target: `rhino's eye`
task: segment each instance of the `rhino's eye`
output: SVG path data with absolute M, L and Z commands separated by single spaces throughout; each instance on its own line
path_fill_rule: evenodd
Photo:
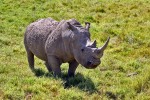
M 84 49 L 82 47 L 81 51 L 84 52 Z

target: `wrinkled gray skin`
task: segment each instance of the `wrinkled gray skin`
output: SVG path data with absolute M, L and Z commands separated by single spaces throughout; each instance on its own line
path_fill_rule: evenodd
M 60 22 L 58 22 L 50 18 L 45 18 L 32 23 L 27 27 L 24 37 L 24 44 L 26 49 L 28 61 L 29 65 L 32 70 L 34 70 L 34 55 L 45 62 L 45 64 L 48 70 L 53 72 L 54 76 L 59 75 L 61 74 L 61 70 L 60 65 L 63 63 L 67 62 L 69 63 L 68 76 L 74 76 L 75 71 L 78 65 L 80 64 L 85 67 L 89 69 L 91 69 L 95 68 L 101 63 L 100 58 L 102 57 L 103 53 L 103 52 L 107 46 L 109 41 L 109 37 L 104 46 L 103 46 L 99 48 L 96 47 L 96 41 L 92 42 L 90 40 L 90 32 L 89 34 L 90 23 L 85 23 L 85 27 L 82 27 L 80 23 L 74 19 L 67 20 L 63 20 Z

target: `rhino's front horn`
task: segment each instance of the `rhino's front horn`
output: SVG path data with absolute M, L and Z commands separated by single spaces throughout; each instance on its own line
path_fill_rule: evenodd
M 96 51 L 98 54 L 104 51 L 106 48 L 109 42 L 110 38 L 109 36 L 108 38 L 104 45 L 96 50 Z
M 85 27 L 89 32 L 90 24 L 89 22 L 85 22 Z

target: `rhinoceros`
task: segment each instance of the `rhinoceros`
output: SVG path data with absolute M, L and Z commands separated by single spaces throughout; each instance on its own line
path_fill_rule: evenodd
M 61 75 L 61 70 L 60 65 L 63 63 L 69 63 L 68 76 L 70 77 L 74 76 L 76 68 L 80 64 L 86 68 L 89 69 L 93 69 L 97 67 L 101 62 L 100 58 L 103 56 L 103 53 L 107 46 L 109 42 L 109 36 L 108 38 L 103 46 L 98 48 L 96 46 L 96 41 L 92 42 L 90 38 L 90 31 L 89 33 L 90 23 L 86 22 L 84 27 L 75 19 L 63 20 L 59 22 L 50 18 L 45 18 L 36 21 L 28 25 L 25 32 L 24 37 L 24 43 L 27 54 L 28 62 L 30 67 L 33 72 L 34 68 L 34 55 L 45 62 L 46 68 L 47 66 L 48 71 L 53 72 L 54 76 Z

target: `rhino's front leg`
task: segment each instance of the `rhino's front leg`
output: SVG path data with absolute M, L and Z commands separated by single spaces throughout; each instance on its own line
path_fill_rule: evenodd
M 61 71 L 60 67 L 61 63 L 59 59 L 54 56 L 48 56 L 48 64 L 50 65 L 54 75 L 54 77 L 59 76 L 61 76 Z
M 69 62 L 68 77 L 74 77 L 75 71 L 77 67 L 79 64 L 76 60 Z
M 45 63 L 45 65 L 47 68 L 50 73 L 52 71 L 51 67 L 48 62 L 47 60 Z

